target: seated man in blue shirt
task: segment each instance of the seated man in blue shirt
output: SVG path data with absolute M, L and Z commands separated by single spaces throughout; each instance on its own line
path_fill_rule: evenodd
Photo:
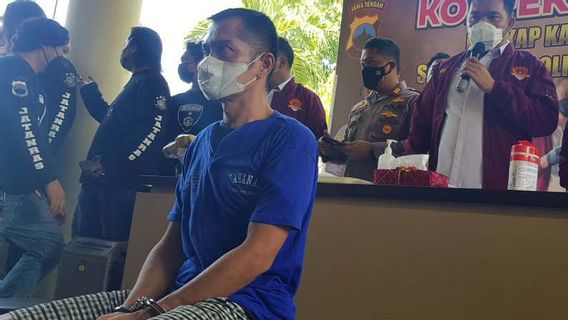
M 273 23 L 262 13 L 245 9 L 228 9 L 211 17 L 212 24 L 205 43 L 206 57 L 199 65 L 199 85 L 207 98 L 221 101 L 224 107 L 225 120 L 212 124 L 199 134 L 197 139 L 188 149 L 182 175 L 178 181 L 176 202 L 169 216 L 170 224 L 162 239 L 149 254 L 132 293 L 118 292 L 69 299 L 40 306 L 26 314 L 24 309 L 11 314 L 14 319 L 45 319 L 36 315 L 55 315 L 62 319 L 73 310 L 80 310 L 85 318 L 95 318 L 119 305 L 118 311 L 99 318 L 108 319 L 295 319 L 294 297 L 299 285 L 308 228 L 316 189 L 317 173 L 317 144 L 313 133 L 297 121 L 273 111 L 267 104 L 267 80 L 274 67 L 277 50 L 277 37 Z

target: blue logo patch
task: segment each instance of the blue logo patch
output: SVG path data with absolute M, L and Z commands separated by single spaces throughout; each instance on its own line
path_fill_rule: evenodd
M 179 125 L 185 133 L 189 132 L 194 125 L 198 123 L 203 114 L 204 107 L 202 105 L 192 104 L 187 104 L 179 107 L 177 116 Z

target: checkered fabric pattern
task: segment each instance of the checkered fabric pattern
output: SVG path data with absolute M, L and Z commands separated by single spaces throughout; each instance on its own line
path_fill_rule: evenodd
M 9 314 L 13 320 L 95 320 L 102 314 L 112 313 L 113 309 L 121 305 L 128 298 L 129 291 L 125 290 L 123 291 L 116 291 L 69 298 L 14 311 Z M 165 314 L 152 318 L 156 320 L 249 320 L 246 311 L 240 306 L 232 302 L 225 298 L 214 298 L 193 305 L 181 306 L 170 311 Z

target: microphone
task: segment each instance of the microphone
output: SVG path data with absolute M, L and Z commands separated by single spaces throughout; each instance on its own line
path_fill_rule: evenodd
M 482 57 L 484 55 L 485 51 L 485 44 L 481 42 L 479 42 L 475 44 L 473 48 L 470 52 L 468 57 L 466 58 L 470 58 L 474 57 L 478 59 Z M 462 75 L 459 82 L 458 83 L 456 88 L 459 93 L 464 93 L 469 86 L 470 78 L 470 76 L 466 75 Z

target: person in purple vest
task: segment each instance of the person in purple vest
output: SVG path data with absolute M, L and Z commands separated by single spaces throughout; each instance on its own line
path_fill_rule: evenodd
M 294 52 L 290 44 L 285 38 L 278 37 L 278 55 L 275 69 L 269 81 L 270 90 L 269 95 L 269 103 L 273 109 L 283 114 L 296 119 L 310 129 L 319 140 L 327 129 L 325 111 L 318 95 L 309 89 L 298 83 L 296 83 L 291 73 L 294 60 Z
M 485 48 L 479 58 L 470 58 L 470 49 L 435 66 L 433 78 L 426 86 L 414 111 L 410 133 L 405 148 L 406 154 L 430 154 L 429 168 L 450 177 L 450 187 L 482 189 L 507 189 L 511 146 L 521 140 L 550 135 L 556 128 L 559 109 L 554 83 L 544 65 L 530 53 L 515 50 L 514 45 L 504 38 L 515 24 L 514 9 L 515 0 L 469 0 L 469 11 L 467 21 L 468 36 L 472 45 L 483 43 Z M 458 92 L 457 85 L 465 75 L 471 79 L 466 85 L 464 92 Z

